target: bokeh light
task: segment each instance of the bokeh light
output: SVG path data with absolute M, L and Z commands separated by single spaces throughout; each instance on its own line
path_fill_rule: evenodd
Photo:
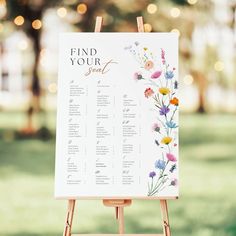
M 57 14 L 59 17 L 64 18 L 67 14 L 67 9 L 65 7 L 61 7 L 57 9 Z
M 197 0 L 188 0 L 188 3 L 191 5 L 193 5 L 197 3 L 199 1 Z
M 170 14 L 173 18 L 176 18 L 180 16 L 180 12 L 181 13 L 179 8 L 175 7 L 173 7 L 172 9 L 171 7 Z
M 177 33 L 178 37 L 180 37 L 180 31 L 177 29 L 175 28 L 170 31 L 176 33 Z
M 42 26 L 42 22 L 38 19 L 34 20 L 32 23 L 32 27 L 37 30 L 39 30 Z
M 77 12 L 80 14 L 85 14 L 87 11 L 87 5 L 84 3 L 80 3 L 77 7 Z
M 144 25 L 144 31 L 147 32 L 151 32 L 152 30 L 152 28 L 151 24 L 147 23 L 145 24 Z
M 157 6 L 154 4 L 149 4 L 147 7 L 147 11 L 149 14 L 153 14 L 156 13 L 157 9 Z
M 48 86 L 48 91 L 51 93 L 56 93 L 57 91 L 57 84 L 55 83 L 50 83 Z
M 183 81 L 184 79 L 184 84 L 189 85 L 191 85 L 193 83 L 194 79 L 192 75 L 188 74 L 186 76 L 185 74 Z
M 14 23 L 18 26 L 20 26 L 24 24 L 24 17 L 20 15 L 18 16 L 14 19 Z

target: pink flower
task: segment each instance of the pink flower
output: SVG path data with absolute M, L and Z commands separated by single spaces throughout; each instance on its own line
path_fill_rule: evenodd
M 162 48 L 161 50 L 161 55 L 162 63 L 165 64 L 166 63 L 165 58 L 165 52 Z
M 161 59 L 165 59 L 165 52 L 161 47 Z
M 163 71 L 155 71 L 151 76 L 152 79 L 155 79 L 159 78 L 162 72 Z
M 169 161 L 176 162 L 177 161 L 176 157 L 172 154 L 171 153 L 167 153 L 166 156 Z

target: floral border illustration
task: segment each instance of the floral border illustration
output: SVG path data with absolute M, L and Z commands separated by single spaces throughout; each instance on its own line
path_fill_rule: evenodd
M 133 57 L 139 64 L 139 71 L 134 73 L 134 79 L 137 81 L 142 82 L 145 87 L 144 94 L 145 98 L 150 100 L 157 113 L 157 120 L 152 125 L 152 129 L 155 134 L 155 140 L 153 140 L 153 145 L 157 146 L 158 156 L 153 166 L 153 169 L 147 174 L 148 178 L 148 187 L 147 196 L 158 196 L 159 193 L 168 187 L 177 187 L 178 181 L 174 174 L 177 168 L 177 158 L 174 154 L 178 144 L 176 143 L 175 130 L 179 128 L 176 122 L 179 105 L 179 100 L 177 96 L 178 83 L 176 79 L 176 68 L 169 65 L 166 59 L 166 51 L 162 48 L 159 49 L 159 55 L 156 55 L 146 47 L 144 47 L 137 41 L 126 47 L 124 49 L 131 53 Z

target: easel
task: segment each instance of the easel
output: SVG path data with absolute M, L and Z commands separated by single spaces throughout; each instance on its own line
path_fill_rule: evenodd
M 124 234 L 124 207 L 129 206 L 133 203 L 131 199 L 103 199 L 103 204 L 108 207 L 114 207 L 115 209 L 115 216 L 119 223 L 119 234 Z M 171 236 L 171 232 L 170 229 L 168 216 L 167 199 L 163 199 L 157 198 L 156 199 L 160 200 L 160 203 L 162 218 L 163 234 L 127 234 L 130 236 Z M 76 200 L 74 199 L 69 199 L 68 202 L 68 208 L 66 218 L 64 231 L 63 236 L 86 236 L 86 234 L 71 234 L 71 231 L 73 219 L 75 204 Z M 137 20 L 138 32 L 144 32 L 144 28 L 143 19 L 142 17 L 137 17 Z M 97 17 L 96 19 L 95 30 L 97 33 L 101 31 L 102 23 L 102 17 Z M 102 234 L 89 234 L 92 236 L 100 236 L 104 234 Z M 116 236 L 116 234 L 107 234 L 110 236 Z

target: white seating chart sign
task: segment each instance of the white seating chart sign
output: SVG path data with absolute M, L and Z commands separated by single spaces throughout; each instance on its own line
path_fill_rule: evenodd
M 55 198 L 81 198 L 85 197 L 98 198 L 145 198 L 178 197 L 178 151 L 179 147 L 178 138 L 178 112 L 179 108 L 178 89 L 178 36 L 174 33 L 64 33 L 60 35 L 59 56 L 59 66 L 56 145 L 55 185 Z

